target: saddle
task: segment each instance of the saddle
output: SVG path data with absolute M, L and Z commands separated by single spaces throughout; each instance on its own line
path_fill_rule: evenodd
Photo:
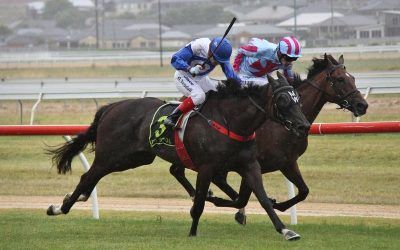
M 163 147 L 175 147 L 178 155 L 184 165 L 189 168 L 196 171 L 196 169 L 189 156 L 183 143 L 183 138 L 188 119 L 198 112 L 191 111 L 187 113 L 182 115 L 178 120 L 176 129 L 164 125 L 163 122 L 166 118 L 179 104 L 175 103 L 166 103 L 157 109 L 157 110 L 154 114 L 150 127 L 149 143 L 152 148 Z

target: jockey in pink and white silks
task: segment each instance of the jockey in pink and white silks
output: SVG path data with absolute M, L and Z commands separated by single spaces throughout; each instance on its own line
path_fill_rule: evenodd
M 241 46 L 238 50 L 238 54 L 236 55 L 233 67 L 243 82 L 262 85 L 269 83 L 266 76 L 276 70 L 282 70 L 290 84 L 294 78 L 294 73 L 292 70 L 292 63 L 302 56 L 301 53 L 301 46 L 297 39 L 293 37 L 285 37 L 277 44 L 271 43 L 264 39 L 252 38 L 247 45 Z
M 218 37 L 211 40 L 208 38 L 200 38 L 191 42 L 177 52 L 172 56 L 171 63 L 176 70 L 174 77 L 175 82 L 178 89 L 184 96 L 188 97 L 164 120 L 164 124 L 170 126 L 175 126 L 178 119 L 181 115 L 190 111 L 197 105 L 202 104 L 205 100 L 206 95 L 205 93 L 211 90 L 216 91 L 217 82 L 212 80 L 207 75 L 219 64 L 227 79 L 233 78 L 241 85 L 241 79 L 236 75 L 230 62 L 230 58 L 232 51 L 232 47 L 229 41 L 220 37 Z

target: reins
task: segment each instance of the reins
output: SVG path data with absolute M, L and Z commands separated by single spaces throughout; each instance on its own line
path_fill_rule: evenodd
M 327 72 L 325 80 L 326 79 L 330 84 L 336 94 L 336 96 L 332 95 L 313 83 L 313 82 L 307 79 L 303 81 L 305 82 L 313 87 L 325 95 L 331 98 L 331 99 L 335 99 L 337 98 L 339 99 L 338 104 L 339 105 L 341 109 L 347 108 L 350 106 L 348 101 L 345 99 L 353 94 L 359 92 L 357 89 L 354 89 L 348 93 L 342 96 L 340 92 L 339 94 L 337 90 L 334 86 L 337 84 L 337 81 L 331 76 L 334 71 L 338 68 L 345 68 L 344 64 L 339 64 L 334 66 Z

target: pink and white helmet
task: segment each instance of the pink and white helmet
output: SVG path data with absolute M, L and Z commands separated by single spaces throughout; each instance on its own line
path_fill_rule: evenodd
M 292 37 L 283 37 L 279 43 L 279 49 L 281 53 L 290 57 L 297 58 L 302 57 L 301 52 L 301 46 L 299 42 L 295 37 L 291 36 Z

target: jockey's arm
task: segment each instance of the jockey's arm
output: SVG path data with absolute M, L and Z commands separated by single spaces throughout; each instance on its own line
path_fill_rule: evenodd
M 192 57 L 193 56 L 193 52 L 190 45 L 188 45 L 182 48 L 173 55 L 171 61 L 171 65 L 177 70 L 189 71 L 190 65 L 188 63 Z
M 267 50 L 267 48 L 262 48 L 249 44 L 247 45 L 241 46 L 238 50 L 238 54 L 242 54 L 249 57 L 256 57 L 258 58 L 262 56 Z
M 241 80 L 234 71 L 232 65 L 229 63 L 222 63 L 224 64 L 220 64 L 223 71 L 227 79 L 234 79 L 237 83 L 241 85 L 242 81 Z
M 284 75 L 288 81 L 290 83 L 288 84 L 292 84 L 294 81 L 294 79 L 295 75 L 292 69 L 292 66 L 290 66 L 283 69 L 283 71 Z

